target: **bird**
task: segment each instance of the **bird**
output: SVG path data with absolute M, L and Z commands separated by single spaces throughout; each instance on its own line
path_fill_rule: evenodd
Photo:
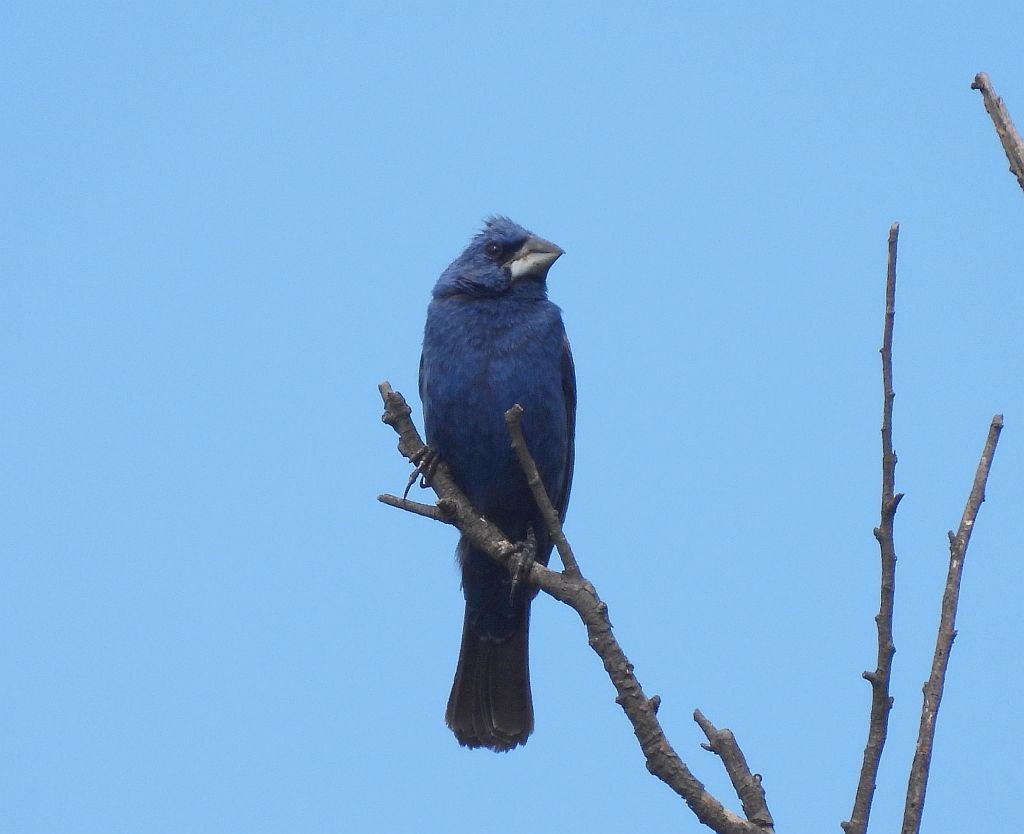
M 523 407 L 522 431 L 551 502 L 564 520 L 573 474 L 575 446 L 576 392 L 575 370 L 560 308 L 548 299 L 547 274 L 564 250 L 503 216 L 492 216 L 436 281 L 428 307 L 419 372 L 419 383 L 427 445 L 437 460 L 443 461 L 474 507 L 516 544 L 534 538 L 536 560 L 546 566 L 553 545 L 512 447 L 503 414 L 516 403 Z M 507 569 L 476 548 L 463 535 L 457 546 L 465 608 L 461 648 L 444 720 L 462 746 L 505 752 L 525 743 L 535 727 L 528 657 L 529 614 L 536 589 L 513 579 Z

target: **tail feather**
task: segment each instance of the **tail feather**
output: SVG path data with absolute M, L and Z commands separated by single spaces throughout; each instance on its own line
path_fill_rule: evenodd
M 460 744 L 471 748 L 484 747 L 497 751 L 506 751 L 525 743 L 533 728 L 533 712 L 528 663 L 528 643 L 529 623 L 528 613 L 519 627 L 507 638 L 500 640 L 479 637 L 471 628 L 467 611 L 458 665 L 446 713 L 446 723 L 453 731 Z

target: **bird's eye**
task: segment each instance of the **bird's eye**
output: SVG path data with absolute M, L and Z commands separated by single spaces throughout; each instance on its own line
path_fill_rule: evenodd
M 493 241 L 489 241 L 484 248 L 484 253 L 488 258 L 495 259 L 502 253 L 502 247 L 500 243 Z

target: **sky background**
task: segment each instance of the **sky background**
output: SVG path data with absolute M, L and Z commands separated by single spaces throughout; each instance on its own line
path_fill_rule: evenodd
M 901 221 L 895 368 L 899 506 L 894 708 L 873 818 L 877 831 L 898 827 L 947 565 L 947 529 L 957 526 L 991 416 L 1002 410 L 1007 423 L 970 550 L 923 824 L 930 834 L 1002 830 L 1020 809 L 1024 460 L 1024 203 L 971 79 L 982 69 L 1024 125 L 1024 5 L 998 0 L 972 11 L 954 3 L 637 3 L 612 12 L 577 3 L 478 4 L 4 3 L 0 19 L 0 832 L 41 833 L 704 831 L 682 802 L 651 775 L 576 614 L 546 597 L 533 606 L 532 669 L 538 728 L 526 747 L 506 755 L 460 749 L 442 722 L 463 621 L 452 530 L 377 504 L 376 494 L 402 490 L 408 470 L 380 416 L 377 383 L 386 378 L 414 405 L 422 326 L 431 285 L 490 213 L 504 213 L 567 250 L 548 280 L 573 342 L 579 389 L 577 460 L 567 531 L 582 566 L 608 604 L 617 633 L 678 752 L 712 791 L 737 808 L 719 762 L 701 749 L 692 709 L 733 730 L 764 785 L 779 831 L 834 831 L 849 814 L 866 734 L 877 605 L 881 332 L 887 228 Z

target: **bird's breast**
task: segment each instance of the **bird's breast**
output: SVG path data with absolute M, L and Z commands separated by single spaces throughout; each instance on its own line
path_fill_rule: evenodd
M 523 428 L 528 444 L 538 461 L 563 461 L 568 442 L 565 405 L 561 376 L 563 330 L 557 308 L 513 311 L 468 302 L 435 304 L 428 315 L 420 382 L 428 442 L 449 465 L 467 496 L 484 512 L 518 499 L 525 486 L 511 448 L 503 414 L 516 402 L 524 408 Z M 545 482 L 557 482 L 562 475 L 554 471 L 543 473 Z

